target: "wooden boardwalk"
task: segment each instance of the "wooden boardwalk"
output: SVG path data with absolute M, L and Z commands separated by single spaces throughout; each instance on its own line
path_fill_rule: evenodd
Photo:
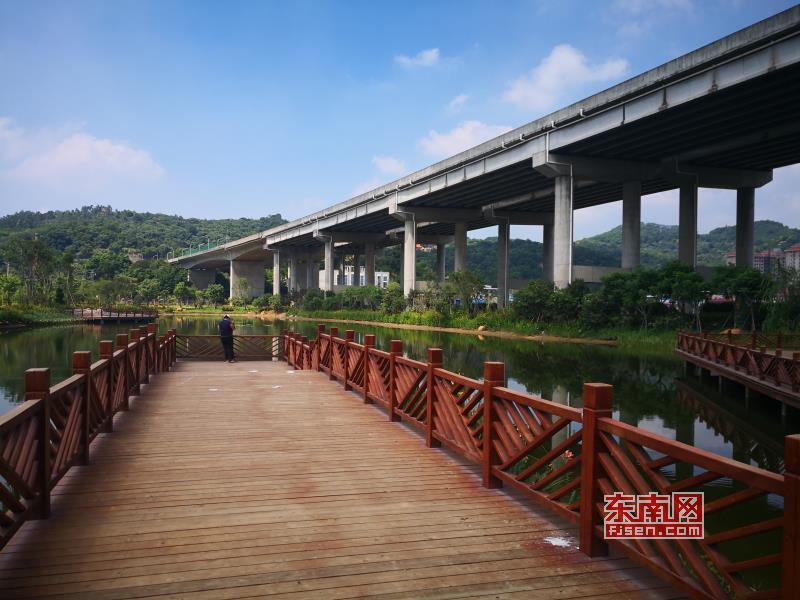
M 92 447 L 90 467 L 73 467 L 52 492 L 52 519 L 27 522 L 0 554 L 0 598 L 254 598 L 258 597 L 327 598 L 381 597 L 386 598 L 672 598 L 681 596 L 661 580 L 623 557 L 589 558 L 577 550 L 575 527 L 549 512 L 523 506 L 506 492 L 482 488 L 480 473 L 443 450 L 429 450 L 416 434 L 315 371 L 292 371 L 284 362 L 181 362 L 170 372 L 159 374 L 131 403 L 131 411 L 115 416 L 115 433 L 101 435 Z

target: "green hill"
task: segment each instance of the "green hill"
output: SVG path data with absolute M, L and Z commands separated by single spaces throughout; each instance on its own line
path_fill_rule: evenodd
M 0 248 L 12 235 L 29 239 L 35 237 L 60 252 L 69 251 L 78 259 L 88 258 L 98 249 L 107 249 L 113 252 L 126 252 L 130 250 L 141 253 L 148 258 L 157 254 L 162 257 L 174 249 L 223 238 L 236 239 L 284 223 L 280 213 L 257 219 L 228 219 L 214 220 L 192 219 L 162 214 L 142 213 L 126 210 L 115 211 L 109 206 L 88 206 L 71 211 L 52 211 L 44 213 L 25 211 L 0 218 Z
M 580 240 L 575 243 L 575 264 L 604 266 L 616 266 L 620 265 L 622 230 L 621 226 L 601 234 Z M 660 266 L 677 256 L 678 227 L 644 223 L 641 230 L 641 256 L 643 266 Z M 727 226 L 715 229 L 706 234 L 698 234 L 698 264 L 712 266 L 724 264 L 726 253 L 735 250 L 735 226 Z M 754 229 L 755 251 L 776 248 L 784 248 L 794 243 L 800 242 L 800 229 L 791 228 L 774 221 L 765 220 L 755 222 Z

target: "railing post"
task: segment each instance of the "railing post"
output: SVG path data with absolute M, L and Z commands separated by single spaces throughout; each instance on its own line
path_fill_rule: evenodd
M 114 348 L 114 342 L 109 340 L 100 341 L 99 352 L 100 359 L 108 361 L 108 377 L 107 396 L 105 404 L 108 412 L 104 415 L 103 432 L 109 432 L 113 431 L 113 415 L 114 417 L 113 402 L 115 389 L 116 379 L 118 375 L 115 371 L 115 366 L 113 358 Z
M 396 380 L 396 357 L 402 355 L 403 351 L 403 344 L 402 340 L 391 340 L 390 345 L 389 357 L 390 363 L 390 373 L 389 392 L 388 413 L 390 422 L 399 422 L 400 418 L 396 410 L 397 405 Z
M 782 347 L 782 332 L 778 332 L 776 336 L 776 349 L 781 349 Z
M 344 388 L 346 392 L 352 389 L 349 380 L 350 375 L 349 356 L 349 350 L 350 344 L 354 339 L 354 330 L 345 330 L 344 355 L 343 367 L 344 371 Z
M 144 360 L 144 380 L 140 383 L 149 383 L 149 375 L 151 366 L 150 363 L 151 360 L 149 350 L 149 335 L 147 326 L 141 326 L 138 328 L 140 333 L 139 337 L 140 341 L 140 360 Z
M 601 522 L 596 506 L 601 499 L 597 483 L 600 466 L 598 457 L 601 445 L 597 419 L 611 417 L 613 404 L 613 386 L 600 383 L 586 383 L 583 387 L 582 434 L 579 539 L 579 549 L 589 556 L 607 555 L 608 549 L 606 543 L 595 535 L 595 526 Z
M 129 341 L 134 344 L 134 350 L 131 357 L 133 376 L 133 380 L 132 385 L 133 395 L 140 395 L 140 383 L 139 376 L 141 356 L 141 346 L 139 340 L 141 332 L 137 329 L 131 329 L 129 333 Z
M 333 367 L 334 361 L 333 355 L 336 350 L 334 344 L 334 339 L 338 337 L 338 327 L 331 327 L 330 333 L 329 348 L 329 380 L 335 380 L 335 376 Z
M 48 518 L 50 514 L 50 457 L 51 453 L 50 434 L 50 404 L 49 400 L 50 372 L 49 368 L 36 368 L 25 370 L 25 400 L 41 399 L 38 454 L 39 480 L 39 518 Z
M 157 333 L 158 329 L 157 324 L 153 323 L 147 324 L 147 331 L 149 336 L 151 364 L 150 365 L 150 373 L 153 374 L 157 373 L 159 369 L 158 358 L 158 340 Z
M 757 345 L 757 334 L 755 330 L 751 332 L 751 347 L 754 351 L 755 350 Z
M 321 352 L 321 342 L 322 336 L 325 332 L 326 326 L 322 324 L 318 324 L 317 329 L 317 342 L 315 347 L 315 351 L 317 355 L 317 370 L 322 371 L 323 362 L 324 358 Z
M 366 334 L 364 337 L 363 362 L 363 395 L 364 403 L 367 404 L 372 403 L 368 395 L 369 381 L 369 367 L 370 363 L 369 358 L 369 352 L 375 345 L 375 334 Z
M 793 352 L 792 356 L 793 366 L 791 372 L 793 373 L 793 377 L 791 385 L 794 392 L 797 392 L 800 387 L 800 352 Z
M 124 391 L 123 400 L 120 407 L 120 410 L 129 410 L 129 393 L 132 386 L 130 368 L 130 360 L 129 356 L 130 352 L 128 335 L 124 334 L 118 334 L 116 337 L 117 348 L 123 350 L 124 352 L 122 360 L 122 375 L 124 382 Z
M 300 368 L 305 370 L 305 363 L 306 353 L 305 346 L 309 344 L 309 339 L 307 336 L 303 336 L 300 338 L 301 344 L 301 361 Z M 310 369 L 311 358 L 310 347 L 309 350 L 309 367 Z
M 796 434 L 785 437 L 784 452 L 785 461 L 784 484 L 783 569 L 782 596 L 783 600 L 792 600 L 800 597 L 800 434 Z
M 80 460 L 82 465 L 87 465 L 89 462 L 89 454 L 91 421 L 91 393 L 92 389 L 91 378 L 91 351 L 75 351 L 73 354 L 72 365 L 73 375 L 79 374 L 84 376 L 84 391 L 82 399 L 82 410 L 83 414 L 81 436 L 81 456 Z
M 177 329 L 170 329 L 168 333 L 169 333 L 170 337 L 170 368 L 177 362 Z
M 435 402 L 434 381 L 434 369 L 442 367 L 443 361 L 443 353 L 441 349 L 437 348 L 429 348 L 427 355 L 426 407 L 426 422 L 425 426 L 426 446 L 430 448 L 436 448 L 441 446 L 440 441 L 434 437 Z
M 493 422 L 494 424 L 493 388 L 504 385 L 505 381 L 504 362 L 484 362 L 483 403 L 482 444 L 482 467 L 483 483 L 486 488 L 502 488 L 502 481 L 492 474 L 492 467 L 501 462 L 498 454 L 494 445 Z

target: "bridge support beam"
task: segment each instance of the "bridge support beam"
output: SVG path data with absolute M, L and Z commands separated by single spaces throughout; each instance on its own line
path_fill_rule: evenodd
M 205 290 L 207 287 L 215 282 L 216 272 L 214 269 L 208 269 L 192 268 L 188 270 L 187 280 L 198 290 Z
M 738 188 L 737 193 L 736 222 L 736 267 L 752 267 L 754 260 L 754 198 L 755 192 L 754 188 Z
M 621 268 L 626 269 L 631 269 L 640 266 L 641 242 L 641 203 L 642 187 L 640 181 L 628 181 L 623 184 L 622 249 Z
M 405 219 L 404 226 L 404 237 L 402 261 L 403 263 L 403 291 L 405 296 L 415 289 L 416 285 L 416 224 L 414 218 Z
M 280 296 L 280 253 L 276 251 L 273 254 L 273 263 L 272 286 L 272 292 L 273 296 Z
M 446 265 L 445 261 L 446 257 L 446 245 L 443 243 L 437 243 L 437 271 L 436 269 L 437 280 L 441 283 L 445 282 L 446 276 Z
M 696 267 L 697 225 L 698 203 L 698 188 L 697 183 L 685 183 L 680 186 L 679 197 L 679 226 L 678 257 L 679 261 L 692 267 Z
M 371 242 L 365 243 L 365 286 L 375 286 L 375 244 Z
M 544 280 L 553 283 L 553 225 L 547 225 L 543 225 L 543 247 L 542 260 L 543 278 Z
M 324 269 L 323 290 L 327 292 L 334 292 L 334 245 L 332 236 L 324 240 Z
M 565 288 L 571 283 L 572 273 L 572 247 L 573 225 L 573 192 L 572 177 L 567 175 L 559 175 L 554 178 L 555 184 L 555 208 L 553 230 L 553 256 L 554 260 L 553 275 L 554 283 L 557 288 Z
M 498 225 L 497 264 L 497 300 L 498 308 L 503 308 L 507 306 L 508 290 L 508 261 L 509 253 L 510 225 L 509 221 L 501 222 Z
M 230 265 L 230 298 L 253 298 L 263 295 L 265 291 L 265 268 L 266 266 L 264 261 L 249 261 L 231 260 Z
M 361 255 L 356 253 L 353 256 L 353 276 L 352 285 L 355 287 L 361 287 L 360 268 L 360 261 Z
M 454 271 L 457 272 L 463 271 L 467 269 L 467 222 L 455 222 L 455 234 L 454 238 L 455 250 L 455 254 Z

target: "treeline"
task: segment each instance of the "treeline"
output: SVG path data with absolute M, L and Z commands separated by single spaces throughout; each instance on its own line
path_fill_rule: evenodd
M 0 306 L 107 306 L 119 304 L 140 304 L 195 301 L 199 292 L 186 283 L 186 269 L 167 264 L 163 259 L 175 248 L 242 237 L 285 222 L 279 214 L 257 219 L 237 219 L 205 220 L 130 211 L 115 211 L 109 206 L 87 206 L 78 210 L 41 213 L 21 212 L 0 218 Z M 201 294 L 202 300 L 215 304 L 224 302 L 228 294 L 226 277 L 220 274 L 219 281 Z
M 718 267 L 712 279 L 707 281 L 689 267 L 676 261 L 659 268 L 645 268 L 611 274 L 595 290 L 579 279 L 563 289 L 556 289 L 553 284 L 542 280 L 534 280 L 516 292 L 508 309 L 498 311 L 494 297 L 488 296 L 480 277 L 470 272 L 453 273 L 445 284 L 432 284 L 405 297 L 395 281 L 385 290 L 372 287 L 354 287 L 326 297 L 315 290 L 295 300 L 295 310 L 320 315 L 322 311 L 338 311 L 345 318 L 359 318 L 358 310 L 368 319 L 382 318 L 389 321 L 432 325 L 483 324 L 498 328 L 537 330 L 560 328 L 578 332 L 619 328 L 649 330 L 673 330 L 677 328 L 710 328 L 739 327 L 747 329 L 800 330 L 800 276 L 795 270 L 782 270 L 774 278 L 752 268 Z

